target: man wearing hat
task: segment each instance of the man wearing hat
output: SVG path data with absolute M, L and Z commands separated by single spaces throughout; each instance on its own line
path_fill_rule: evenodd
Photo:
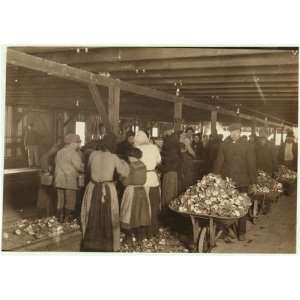
M 278 166 L 276 154 L 274 145 L 270 142 L 268 140 L 268 136 L 266 132 L 262 131 L 259 136 L 255 149 L 256 157 L 256 164 L 257 170 L 261 170 L 264 171 L 270 175 L 273 176 L 274 174 L 277 170 Z
M 84 166 L 79 152 L 81 141 L 79 135 L 71 133 L 66 135 L 64 139 L 65 146 L 57 152 L 55 164 L 55 186 L 57 190 L 57 213 L 58 217 L 61 222 L 65 221 L 69 221 L 73 216 L 76 205 L 76 199 L 78 187 L 78 177 L 79 173 L 84 171 Z
M 235 183 L 237 187 L 240 192 L 247 193 L 250 184 L 255 184 L 256 180 L 256 165 L 254 151 L 253 147 L 249 144 L 242 141 L 240 137 L 241 133 L 241 124 L 235 123 L 229 126 L 230 135 L 220 146 L 213 170 L 215 174 L 221 174 L 224 178 L 227 177 L 231 178 Z M 245 240 L 246 224 L 247 216 L 246 216 L 239 219 L 238 226 L 238 232 L 240 240 Z
M 281 145 L 279 152 L 279 162 L 285 165 L 289 168 L 293 170 L 297 170 L 297 153 L 298 153 L 297 149 L 297 145 L 294 140 L 294 136 L 293 131 L 289 130 L 286 137 L 285 143 Z

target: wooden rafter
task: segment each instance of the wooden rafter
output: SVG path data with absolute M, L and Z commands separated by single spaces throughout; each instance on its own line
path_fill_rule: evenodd
M 204 103 L 200 103 L 196 101 L 182 97 L 178 97 L 146 87 L 139 86 L 134 84 L 121 81 L 94 74 L 87 71 L 61 64 L 41 58 L 23 53 L 10 49 L 7 50 L 7 62 L 10 64 L 19 66 L 42 72 L 65 79 L 77 81 L 83 83 L 83 82 L 88 84 L 90 89 L 94 90 L 94 96 L 96 95 L 94 87 L 98 85 L 109 87 L 112 86 L 119 87 L 121 90 L 145 96 L 175 103 L 180 102 L 185 105 L 200 109 L 208 110 L 212 110 L 216 107 Z M 227 110 L 223 108 L 219 108 L 219 113 L 225 114 L 231 116 L 235 114 L 231 111 Z M 245 119 L 251 118 L 249 115 L 241 115 Z M 281 62 L 279 58 L 278 65 Z
M 180 79 L 192 77 L 200 77 L 223 76 L 247 76 L 255 74 L 256 75 L 276 75 L 298 74 L 298 65 L 280 65 L 278 66 L 261 66 L 249 67 L 241 66 L 222 68 L 214 68 L 192 69 L 185 69 L 163 70 L 146 70 L 146 72 L 138 72 L 140 73 L 126 71 L 122 72 L 111 72 L 112 77 L 119 78 L 123 80 L 136 79 L 156 79 L 154 78 L 166 79 L 171 78 L 176 79 Z
M 184 69 L 193 69 L 214 68 L 237 67 L 239 66 L 252 67 L 264 65 L 265 66 L 292 65 L 298 65 L 298 57 L 293 55 L 290 51 L 285 53 L 262 54 L 243 56 L 222 56 L 197 58 L 185 59 L 180 59 L 159 60 L 136 62 L 127 62 L 105 63 L 98 63 L 74 65 L 89 71 L 98 72 L 114 72 L 143 70 L 147 71 L 152 70 L 161 70 Z
M 163 59 L 171 59 L 194 58 L 224 56 L 248 55 L 267 54 L 272 54 L 287 53 L 287 50 L 261 49 L 229 49 L 207 48 L 202 48 L 192 47 L 188 48 L 160 47 L 135 47 L 129 48 L 123 47 L 119 48 L 113 47 L 115 48 L 89 48 L 86 53 L 86 49 L 77 53 L 76 48 L 72 51 L 55 51 L 55 49 L 51 52 L 45 53 L 43 52 L 38 55 L 47 59 L 63 63 L 72 64 L 84 64 L 89 63 L 93 64 L 98 62 L 111 62 L 134 61 L 139 61 Z

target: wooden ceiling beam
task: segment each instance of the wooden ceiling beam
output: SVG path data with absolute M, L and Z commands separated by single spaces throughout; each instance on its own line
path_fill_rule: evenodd
M 225 88 L 227 87 L 202 88 L 197 85 L 185 85 L 180 87 L 180 91 L 195 91 L 203 93 L 207 93 L 206 92 L 210 93 L 235 92 L 242 92 L 240 93 L 249 92 L 256 92 L 257 94 L 257 88 L 254 86 L 240 88 L 238 87 L 233 87 Z M 285 92 L 298 94 L 298 87 L 261 87 L 260 85 L 261 90 L 265 93 L 272 92 L 284 93 Z M 158 86 L 157 89 L 166 91 L 170 92 L 174 92 L 176 89 L 176 87 L 162 86 Z
M 100 85 L 108 87 L 112 86 L 116 86 L 125 91 L 133 93 L 174 103 L 181 102 L 186 105 L 200 109 L 209 110 L 214 109 L 214 106 L 208 105 L 204 103 L 200 103 L 193 100 L 181 97 L 172 96 L 172 95 L 149 88 L 139 86 L 134 84 L 108 78 L 101 76 L 79 69 L 71 67 L 20 52 L 14 50 L 8 49 L 7 54 L 7 62 L 10 64 L 19 66 L 42 72 L 47 73 L 62 78 L 90 84 Z M 233 116 L 234 113 L 220 107 L 219 112 L 224 114 Z M 240 117 L 247 119 L 251 116 L 246 115 Z M 285 59 L 285 62 L 292 60 L 295 58 Z M 277 63 L 280 64 L 280 58 Z M 266 56 L 265 58 L 265 65 L 266 63 Z
M 118 74 L 112 74 L 112 78 L 119 78 L 126 81 L 136 80 L 142 84 L 159 84 L 162 79 L 173 83 L 182 80 L 182 82 L 188 83 L 190 79 L 197 78 L 201 78 L 205 80 L 213 77 L 222 78 L 234 76 L 240 78 L 244 78 L 245 75 L 248 79 L 250 74 L 253 78 L 253 73 L 255 76 L 268 75 L 266 76 L 275 75 L 279 75 L 283 77 L 276 76 L 283 79 L 287 75 L 293 75 L 298 76 L 298 67 L 293 65 L 294 71 L 289 73 L 286 69 L 284 72 L 273 72 L 267 69 L 265 73 L 254 72 L 252 69 L 242 68 L 242 70 L 246 70 L 248 72 L 242 72 L 231 70 L 236 68 L 217 69 L 220 71 L 209 72 L 209 69 L 203 70 L 187 70 L 189 71 L 185 77 L 181 72 L 182 71 L 186 72 L 186 70 L 181 70 L 167 71 L 166 76 L 158 74 L 162 76 L 151 76 L 147 77 L 146 73 L 142 75 L 134 72 L 126 74 L 129 76 L 118 76 Z M 67 81 L 58 78 L 54 78 L 44 73 L 37 72 L 22 68 L 13 69 L 10 64 L 7 67 L 6 75 L 8 80 L 35 80 L 53 80 L 66 82 Z M 175 72 L 173 76 L 171 76 L 171 72 Z
M 52 53 L 37 53 L 40 57 L 66 64 L 92 64 L 102 62 L 114 62 L 135 61 L 139 61 L 163 59 L 174 59 L 202 57 L 211 57 L 244 55 L 263 54 L 275 54 L 290 53 L 290 50 L 259 49 L 246 49 L 207 48 L 203 48 L 191 47 L 187 48 L 183 47 L 182 48 L 166 47 L 110 47 L 98 48 L 89 47 L 87 53 L 85 49 L 77 53 L 74 48 L 73 53 L 69 51 L 65 53 L 60 51 L 56 54 L 54 50 Z
M 180 94 L 190 94 L 214 95 L 237 94 L 248 94 L 260 95 L 255 87 L 241 88 L 220 88 L 202 89 L 197 86 L 185 86 L 180 88 Z M 73 93 L 73 94 L 86 92 L 86 87 L 66 87 L 62 85 L 55 85 L 51 86 L 41 85 L 28 86 L 20 85 L 22 86 L 12 85 L 7 85 L 7 91 L 12 91 L 22 93 L 22 92 L 26 93 L 26 91 L 35 91 L 43 93 L 52 93 L 50 92 L 59 93 Z M 289 88 L 261 87 L 262 92 L 266 95 L 267 94 L 271 94 L 281 96 L 285 94 L 291 94 L 291 96 L 298 96 L 298 88 Z M 176 88 L 173 88 L 161 86 L 158 89 L 171 94 L 175 94 Z
M 88 72 L 83 70 L 58 63 L 9 49 L 7 52 L 7 62 L 11 64 L 31 69 L 69 80 L 77 81 L 83 83 L 92 83 L 94 84 L 108 87 L 113 86 L 118 86 L 121 90 L 161 100 L 175 103 L 181 101 L 184 105 L 188 105 L 199 109 L 210 110 L 213 108 L 207 104 L 197 103 L 190 99 L 183 99 L 182 97 L 178 97 L 159 91 L 146 87 L 139 86 L 131 83 L 127 83 L 119 80 L 108 78 Z
M 79 67 L 88 71 L 99 72 L 133 71 L 138 70 L 145 70 L 146 73 L 149 70 L 162 70 L 185 69 L 221 68 L 230 67 L 239 67 L 243 66 L 247 67 L 264 66 L 293 65 L 298 66 L 298 56 L 294 55 L 290 52 L 286 53 L 264 54 L 250 55 L 215 57 L 207 57 L 195 59 L 196 58 L 186 59 L 176 59 L 160 60 L 136 62 L 126 62 L 104 63 L 82 64 L 73 66 Z
M 21 47 L 15 46 L 17 47 L 10 47 L 7 49 L 11 49 L 19 51 L 26 53 L 33 54 L 42 53 L 61 52 L 66 52 L 75 51 L 76 49 L 77 48 L 69 47 L 45 47 L 37 47 L 33 46 Z
M 225 76 L 203 77 L 195 77 L 182 80 L 182 85 L 196 83 L 204 84 L 209 83 L 213 84 L 236 83 L 255 83 L 254 79 L 258 78 L 258 83 L 260 84 L 264 82 L 291 82 L 298 83 L 298 74 L 289 74 L 284 76 L 280 75 L 272 75 L 250 76 Z M 142 85 L 146 85 L 150 86 L 156 84 L 169 84 L 174 86 L 175 81 L 172 79 L 152 79 L 146 80 L 136 79 L 127 81 L 129 82 Z
M 223 89 L 244 88 L 256 88 L 256 87 L 255 83 L 251 82 L 242 82 L 214 83 L 189 83 L 185 82 L 182 86 L 179 86 L 180 89 L 190 88 L 207 89 Z M 276 82 L 263 82 L 259 84 L 261 88 L 298 88 L 298 83 L 296 82 L 283 82 L 280 81 Z M 154 88 L 171 88 L 176 89 L 176 86 L 173 84 L 150 84 L 149 86 L 153 87 Z
M 58 79 L 49 76 L 48 78 L 45 77 L 41 78 L 37 77 L 29 78 L 25 76 L 20 77 L 12 76 L 7 76 L 6 80 L 6 84 L 14 87 L 23 86 L 37 86 L 56 87 L 71 88 L 75 88 L 79 86 L 84 86 L 84 84 L 80 84 L 70 81 Z M 198 82 L 183 81 L 183 84 L 181 88 L 197 87 L 203 89 L 233 88 L 240 88 L 257 87 L 253 81 L 247 82 L 215 82 L 202 83 L 199 78 Z M 282 87 L 291 87 L 298 88 L 298 82 L 294 81 L 276 81 L 274 82 L 270 81 L 265 82 L 261 82 L 259 87 L 273 87 L 277 88 Z M 150 83 L 146 86 L 154 88 L 166 87 L 175 89 L 174 80 L 171 85 L 170 81 L 166 83 L 162 82 Z
M 253 102 L 257 105 L 259 105 L 262 103 L 264 103 L 262 99 L 257 96 L 249 96 L 245 95 L 241 96 L 237 95 L 225 95 L 227 96 L 220 97 L 220 102 L 224 101 L 228 101 L 241 102 L 241 103 L 249 101 Z M 285 105 L 285 102 L 293 103 L 293 102 L 297 103 L 298 101 L 297 97 L 275 97 L 269 98 L 271 97 L 265 97 L 266 102 L 283 102 L 283 105 Z M 211 102 L 212 101 L 212 97 L 203 97 L 201 94 L 200 96 L 195 94 L 189 94 L 189 96 L 196 100 L 200 98 L 200 101 L 207 101 Z
M 247 67 L 243 66 L 220 68 L 214 68 L 192 69 L 158 70 L 148 70 L 144 73 L 142 72 L 136 73 L 134 69 L 134 71 L 115 72 L 111 72 L 111 77 L 118 78 L 124 80 L 132 79 L 165 78 L 173 78 L 180 79 L 188 77 L 198 77 L 205 76 L 203 77 L 216 76 L 234 76 L 238 75 L 242 76 L 247 75 L 260 75 L 293 74 L 298 74 L 298 65 L 280 65 L 278 66 L 263 66 Z
M 236 92 L 232 91 L 222 92 L 214 92 L 208 93 L 202 92 L 192 91 L 190 92 L 182 92 L 181 95 L 186 95 L 187 97 L 190 95 L 197 95 L 205 97 L 219 96 L 221 98 L 226 96 L 228 97 L 232 96 L 236 97 L 240 97 L 247 96 L 247 95 L 256 97 L 258 100 L 262 99 L 258 92 L 254 91 L 252 92 L 248 91 L 244 92 Z M 296 101 L 299 93 L 275 93 L 269 92 L 265 93 L 264 94 L 264 98 L 274 98 L 272 97 L 278 98 L 291 97 L 295 98 Z

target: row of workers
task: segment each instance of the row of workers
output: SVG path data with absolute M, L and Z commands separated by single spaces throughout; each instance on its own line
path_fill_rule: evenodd
M 155 145 L 151 144 L 145 133 L 141 130 L 134 136 L 129 134 L 124 142 L 116 146 L 115 137 L 108 135 L 94 145 L 96 150 L 92 147 L 85 147 L 85 158 L 79 153 L 80 141 L 79 135 L 71 134 L 65 137 L 65 147 L 57 152 L 55 163 L 55 180 L 54 184 L 57 191 L 57 213 L 62 221 L 66 216 L 67 220 L 74 212 L 78 188 L 78 174 L 85 171 L 88 176 L 88 181 L 83 198 L 81 209 L 81 222 L 83 234 L 83 240 L 82 249 L 86 251 L 108 251 L 117 250 L 119 246 L 118 238 L 120 230 L 119 220 L 124 230 L 134 231 L 140 239 L 157 233 L 159 222 L 158 218 L 162 209 L 166 208 L 171 200 L 193 183 L 192 171 L 192 129 L 188 128 L 185 133 L 179 135 L 171 130 L 166 133 L 161 154 Z M 247 192 L 249 185 L 256 183 L 256 167 L 267 170 L 271 164 L 272 173 L 275 169 L 276 162 L 273 149 L 265 137 L 261 137 L 259 143 L 254 147 L 240 138 L 241 130 L 240 124 L 233 124 L 229 127 L 231 134 L 219 147 L 213 170 L 215 173 L 230 177 L 235 181 L 240 191 Z M 293 136 L 289 133 L 283 150 L 279 151 L 288 166 L 294 165 L 296 147 L 293 141 Z M 246 230 L 246 218 L 239 221 L 239 237 L 243 240 Z M 160 169 L 163 175 L 162 182 L 155 171 L 161 162 L 161 155 L 163 159 Z M 124 188 L 116 190 L 115 183 L 116 178 L 115 173 L 119 174 L 119 181 Z M 254 153 L 262 153 L 265 158 L 259 162 L 259 156 Z M 118 198 L 122 199 L 120 213 Z M 56 147 L 49 153 L 55 153 Z

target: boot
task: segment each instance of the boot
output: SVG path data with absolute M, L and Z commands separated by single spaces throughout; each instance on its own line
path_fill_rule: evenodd
M 62 223 L 64 222 L 64 209 L 57 209 L 56 216 L 59 222 Z

